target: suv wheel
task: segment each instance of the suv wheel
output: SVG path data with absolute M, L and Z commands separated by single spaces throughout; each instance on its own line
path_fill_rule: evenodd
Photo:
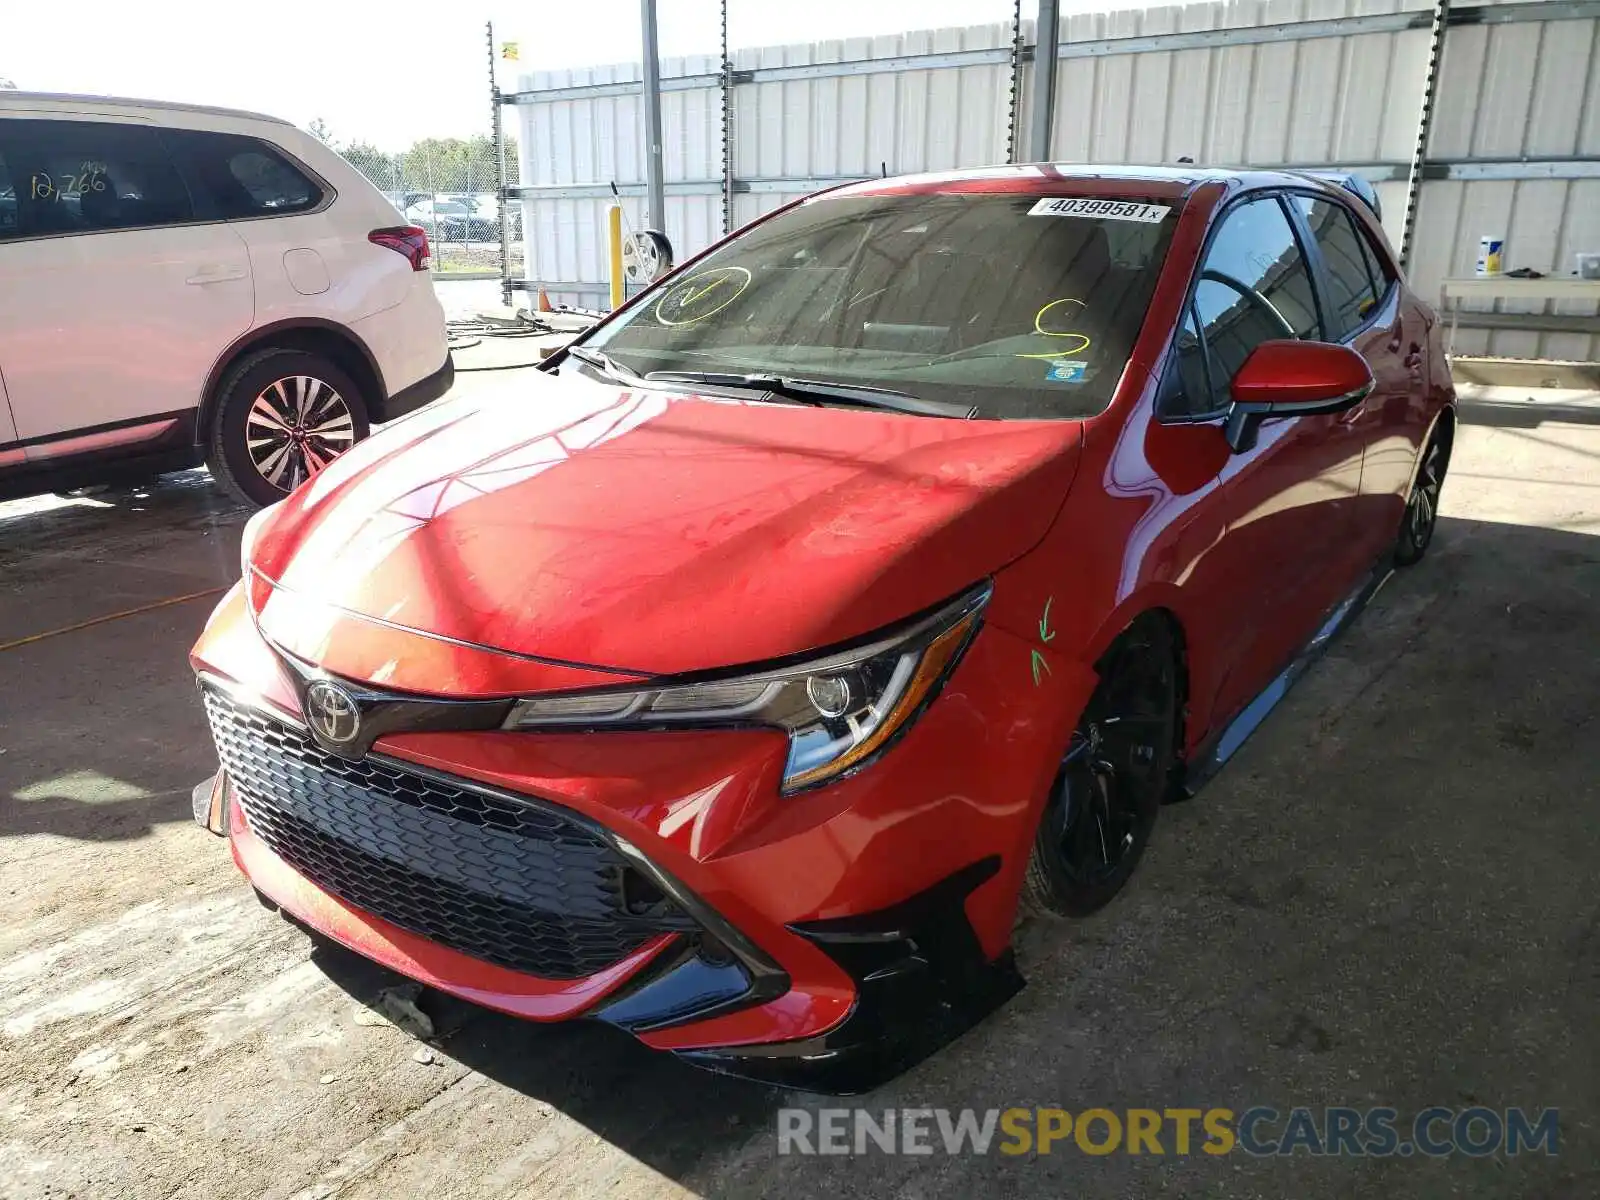
M 259 351 L 244 358 L 224 378 L 208 441 L 207 463 L 215 480 L 236 496 L 257 506 L 273 503 L 316 474 L 370 431 L 366 407 L 357 384 L 332 361 L 316 353 L 278 348 Z

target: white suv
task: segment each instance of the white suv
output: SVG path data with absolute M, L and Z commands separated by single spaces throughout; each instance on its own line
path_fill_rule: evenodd
M 272 117 L 202 107 L 0 91 L 0 498 L 81 486 L 132 472 L 147 474 L 207 463 L 218 481 L 250 502 L 273 502 L 366 434 L 371 423 L 392 419 L 443 394 L 454 380 L 442 310 L 432 288 L 427 233 L 410 225 L 369 181 L 316 139 Z

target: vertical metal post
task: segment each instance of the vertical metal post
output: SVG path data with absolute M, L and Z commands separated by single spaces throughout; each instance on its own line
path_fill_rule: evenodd
M 722 198 L 722 231 L 725 235 L 731 232 L 733 217 L 734 172 L 733 79 L 728 32 L 728 10 L 730 0 L 721 0 L 721 80 L 723 193 Z
M 626 297 L 623 261 L 623 211 L 619 202 L 608 207 L 607 220 L 610 310 L 614 311 L 622 306 Z
M 1042 162 L 1051 160 L 1051 134 L 1058 60 L 1057 45 L 1059 34 L 1059 0 L 1040 0 L 1035 39 L 1031 132 L 1029 152 L 1032 161 Z
M 1435 0 L 1424 89 L 1418 120 L 1418 130 L 1408 176 L 1405 215 L 1401 239 L 1400 256 L 1402 269 L 1410 269 L 1416 215 L 1419 202 L 1428 143 L 1430 139 L 1442 51 L 1450 16 L 1451 0 Z
M 1020 99 L 1022 83 L 1023 56 L 1022 25 L 1022 0 L 1013 0 L 1011 52 L 1009 67 L 1009 99 L 1006 158 L 1007 163 L 1018 162 L 1018 122 L 1020 114 Z
M 660 73 L 657 29 L 656 0 L 641 0 L 641 15 L 643 50 L 643 99 L 645 114 L 647 186 L 647 227 L 665 231 L 664 183 L 662 141 Z
M 499 208 L 499 269 L 501 284 L 502 305 L 509 307 L 513 301 L 509 264 L 509 244 L 510 222 L 503 124 L 503 108 L 496 80 L 495 49 L 492 22 L 486 22 L 486 28 L 492 120 L 492 136 L 497 168 L 497 200 Z

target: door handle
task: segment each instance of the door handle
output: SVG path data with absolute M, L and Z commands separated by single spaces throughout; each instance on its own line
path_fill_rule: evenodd
M 195 274 L 188 277 L 184 282 L 189 285 L 203 285 L 231 281 L 242 280 L 248 277 L 247 272 L 238 268 L 231 268 L 220 265 L 200 267 Z

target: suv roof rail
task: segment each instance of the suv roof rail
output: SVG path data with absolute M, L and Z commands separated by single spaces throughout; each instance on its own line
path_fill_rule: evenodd
M 129 108 L 156 111 L 183 112 L 261 120 L 292 127 L 292 123 L 282 118 L 252 111 L 205 105 L 124 97 L 81 94 L 25 91 L 8 89 L 0 91 L 0 105 L 26 108 L 34 104 L 69 105 L 77 104 Z

